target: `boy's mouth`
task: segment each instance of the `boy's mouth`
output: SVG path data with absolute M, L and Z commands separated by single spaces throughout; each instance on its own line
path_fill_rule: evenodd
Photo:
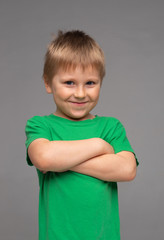
M 69 102 L 76 105 L 81 105 L 79 106 L 84 105 L 88 102 Z

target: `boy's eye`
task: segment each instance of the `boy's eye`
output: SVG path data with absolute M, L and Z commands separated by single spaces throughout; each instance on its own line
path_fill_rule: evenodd
M 96 83 L 92 81 L 88 81 L 87 84 L 88 85 L 94 85 Z
M 72 81 L 66 81 L 65 84 L 68 85 L 73 85 L 75 83 Z

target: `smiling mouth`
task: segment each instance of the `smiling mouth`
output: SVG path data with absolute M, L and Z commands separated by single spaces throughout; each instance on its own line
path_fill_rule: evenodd
M 69 102 L 76 105 L 83 105 L 87 103 L 88 102 Z

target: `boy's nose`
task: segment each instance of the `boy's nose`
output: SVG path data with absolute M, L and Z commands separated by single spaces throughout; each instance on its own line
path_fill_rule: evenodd
M 86 96 L 86 92 L 84 88 L 85 87 L 80 87 L 82 86 L 78 87 L 77 87 L 74 93 L 74 96 L 77 98 L 84 98 Z

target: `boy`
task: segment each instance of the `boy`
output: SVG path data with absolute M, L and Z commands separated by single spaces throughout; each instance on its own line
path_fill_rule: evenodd
M 55 113 L 45 116 L 35 116 L 27 121 L 26 132 L 27 161 L 29 165 L 35 165 L 38 174 L 40 190 L 39 197 L 39 240 L 120 240 L 117 186 L 117 181 L 129 181 L 134 179 L 136 174 L 136 159 L 134 153 L 126 136 L 125 130 L 121 123 L 117 119 L 109 117 L 101 117 L 90 113 L 98 102 L 100 90 L 105 71 L 104 56 L 102 50 L 92 38 L 81 31 L 72 31 L 64 33 L 60 31 L 56 39 L 53 40 L 49 46 L 46 54 L 43 75 L 46 91 L 52 94 L 56 105 L 56 109 Z

